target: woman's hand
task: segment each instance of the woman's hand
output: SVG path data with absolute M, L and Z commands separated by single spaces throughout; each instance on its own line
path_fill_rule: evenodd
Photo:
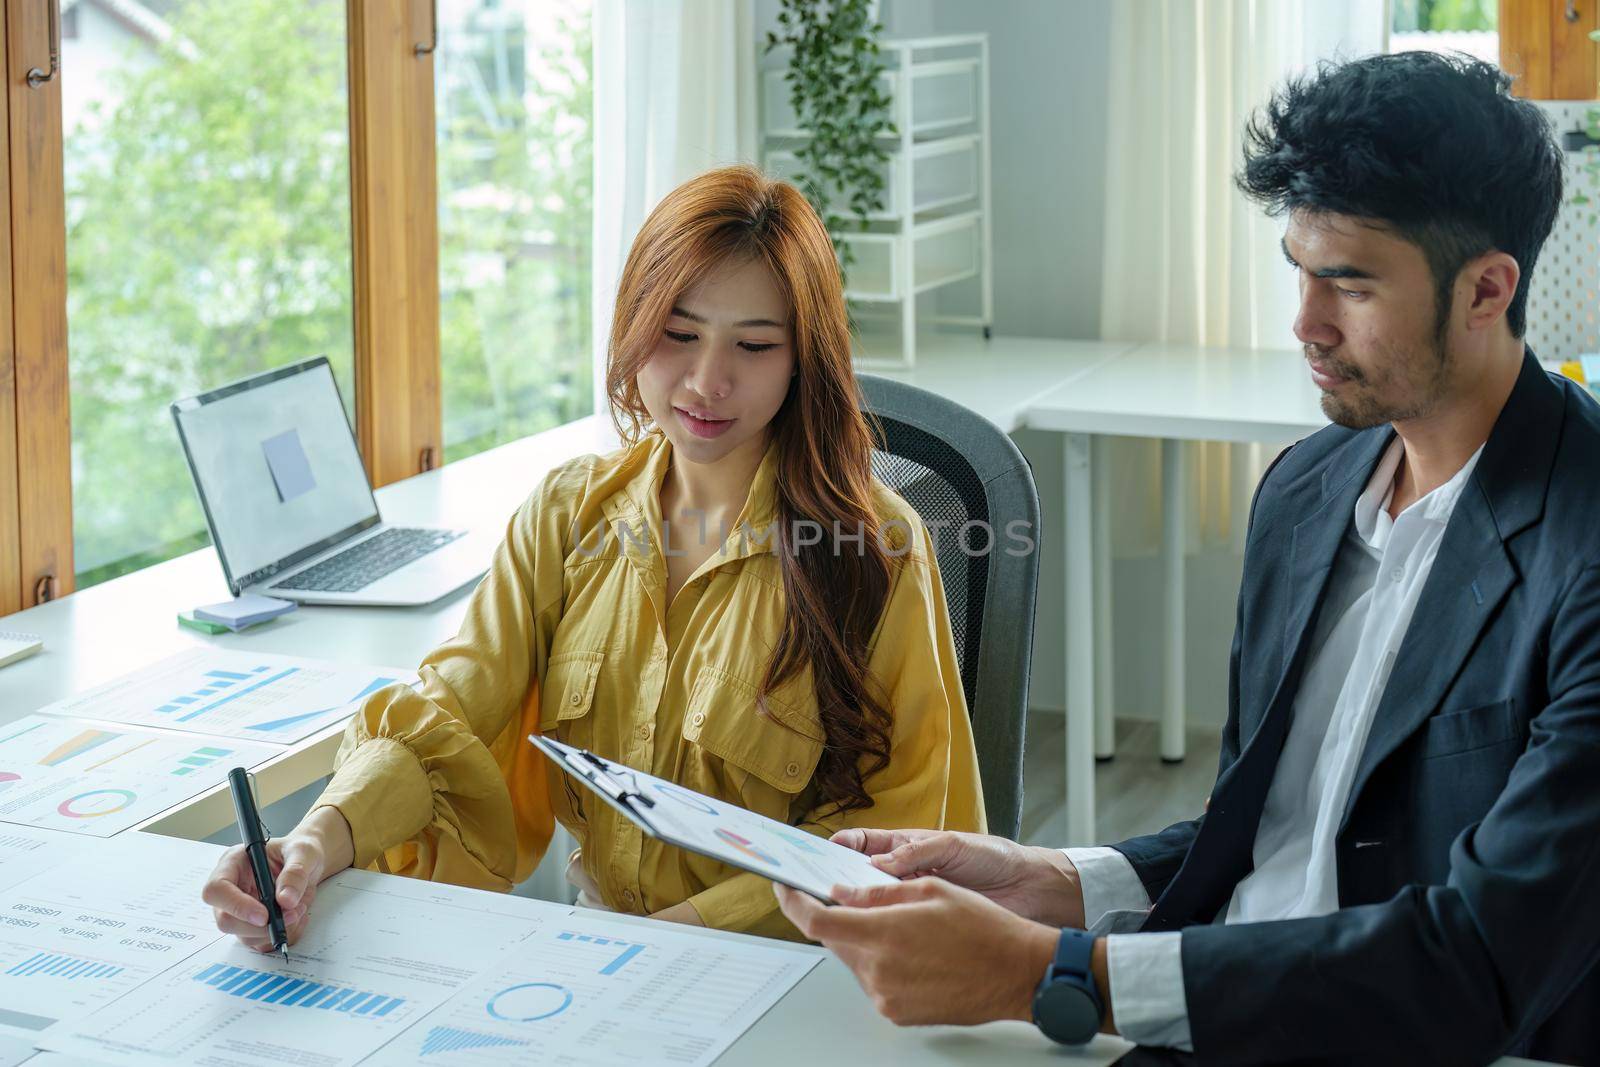
M 323 879 L 350 866 L 354 856 L 353 838 L 347 822 L 335 807 L 319 807 L 287 836 L 269 841 L 265 849 L 290 945 L 300 940 L 318 886 Z M 242 844 L 226 850 L 203 888 L 202 899 L 213 908 L 217 929 L 235 936 L 246 946 L 263 953 L 273 952 L 266 909 L 259 897 L 251 866 Z

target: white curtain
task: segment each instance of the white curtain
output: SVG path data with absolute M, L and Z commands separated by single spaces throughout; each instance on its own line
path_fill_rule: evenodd
M 1297 299 L 1294 278 L 1278 249 L 1281 225 L 1244 200 L 1234 187 L 1245 121 L 1283 78 L 1326 58 L 1353 58 L 1385 47 L 1386 3 L 1374 0 L 1118 0 L 1112 15 L 1102 335 L 1108 339 L 1246 347 L 1296 347 L 1291 326 Z M 1190 446 L 1190 542 L 1228 537 L 1243 480 L 1252 480 L 1261 458 L 1243 452 L 1231 458 L 1227 445 Z M 1122 554 L 1153 554 L 1159 541 L 1158 451 L 1146 442 L 1122 442 L 1109 455 L 1116 484 L 1144 484 L 1147 492 L 1120 495 L 1112 535 Z
M 596 412 L 604 412 L 603 370 L 616 286 L 629 246 L 650 209 L 671 189 L 699 172 L 727 163 L 756 160 L 755 34 L 750 0 L 594 0 L 594 190 L 592 319 Z

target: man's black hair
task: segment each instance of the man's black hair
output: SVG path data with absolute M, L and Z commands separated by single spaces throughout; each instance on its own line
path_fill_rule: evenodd
M 1519 339 L 1525 333 L 1527 293 L 1538 254 L 1552 228 L 1562 196 L 1563 156 L 1544 117 L 1533 104 L 1510 95 L 1511 77 L 1495 66 L 1464 55 L 1406 52 L 1319 65 L 1315 73 L 1287 81 L 1246 126 L 1244 164 L 1236 180 L 1242 191 L 1272 214 L 1301 210 L 1339 214 L 1377 222 L 1422 249 L 1434 277 L 1439 327 L 1448 319 L 1453 281 L 1468 260 L 1495 249 L 1514 257 L 1522 273 L 1507 315 L 1509 329 Z

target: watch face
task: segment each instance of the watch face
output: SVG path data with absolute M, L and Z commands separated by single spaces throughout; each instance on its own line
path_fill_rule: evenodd
M 1049 984 L 1039 991 L 1035 999 L 1034 1013 L 1037 1024 L 1044 1035 L 1060 1044 L 1082 1044 L 1088 1042 L 1098 1031 L 1101 1025 L 1100 1010 L 1087 990 L 1069 983 L 1057 981 Z

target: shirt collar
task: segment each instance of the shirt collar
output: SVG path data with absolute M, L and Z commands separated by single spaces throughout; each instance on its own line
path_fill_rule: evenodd
M 661 487 L 670 468 L 673 451 L 670 441 L 658 430 L 650 433 L 634 447 L 639 450 L 639 461 L 634 473 L 606 510 L 614 521 L 630 521 L 633 529 L 649 529 L 648 544 L 643 546 L 628 538 L 622 539 L 624 555 L 649 554 L 652 564 L 665 561 L 661 553 L 662 521 L 660 506 Z M 754 475 L 746 499 L 723 544 L 700 570 L 704 570 L 719 563 L 776 550 L 778 542 L 768 538 L 769 528 L 775 519 L 777 509 L 776 494 L 778 448 L 775 438 L 768 446 Z
M 1395 478 L 1404 455 L 1404 440 L 1396 435 L 1377 465 L 1366 487 L 1356 501 L 1354 517 L 1356 532 L 1369 547 L 1381 550 L 1387 542 L 1395 521 L 1387 512 L 1392 499 Z M 1400 518 L 1446 524 L 1483 451 L 1482 445 L 1449 480 L 1415 501 L 1402 512 Z

